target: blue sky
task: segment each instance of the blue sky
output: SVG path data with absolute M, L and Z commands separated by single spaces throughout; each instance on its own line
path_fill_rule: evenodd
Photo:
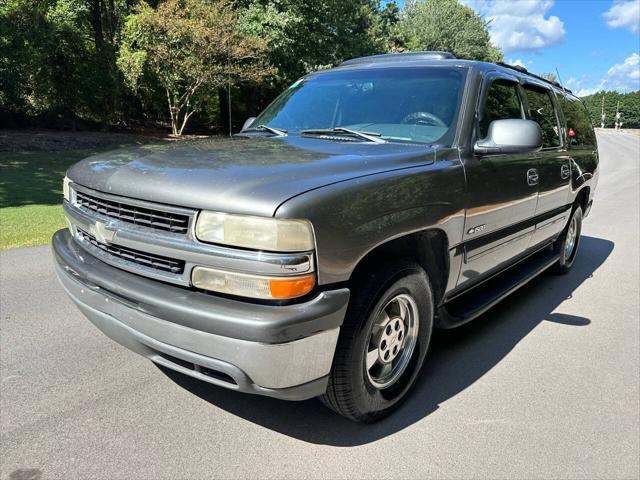
M 640 90 L 640 0 L 459 0 L 464 4 L 474 9 L 486 19 L 491 20 L 490 31 L 493 43 L 501 48 L 507 62 L 521 64 L 534 73 L 555 72 L 557 67 L 564 84 L 580 95 L 586 95 L 601 89 L 624 91 Z M 405 2 L 401 0 L 395 2 L 400 6 Z

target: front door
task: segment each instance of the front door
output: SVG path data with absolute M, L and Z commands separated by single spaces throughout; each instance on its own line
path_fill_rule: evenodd
M 535 213 L 538 190 L 535 154 L 493 154 L 480 157 L 471 157 L 465 161 L 465 171 L 467 179 L 467 208 L 464 237 L 464 261 L 457 286 L 470 285 L 504 266 L 528 248 L 534 228 L 533 219 Z M 525 119 L 525 112 L 517 79 L 502 73 L 494 73 L 484 79 L 477 115 L 477 138 L 485 138 L 490 122 L 500 119 Z

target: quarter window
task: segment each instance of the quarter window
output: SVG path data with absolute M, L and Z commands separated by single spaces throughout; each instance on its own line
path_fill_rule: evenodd
M 530 119 L 538 123 L 541 127 L 543 140 L 543 148 L 558 147 L 560 143 L 559 129 L 552 99 L 550 91 L 533 89 L 525 86 L 525 94 L 527 101 Z
M 516 84 L 506 81 L 500 80 L 496 80 L 490 86 L 479 123 L 480 137 L 483 138 L 487 135 L 489 126 L 492 121 L 503 119 L 519 119 L 523 118 L 521 104 Z
M 579 99 L 567 96 L 561 98 L 561 104 L 566 122 L 566 132 L 569 148 L 581 148 L 592 147 L 596 145 L 596 140 L 591 121 L 585 106 Z

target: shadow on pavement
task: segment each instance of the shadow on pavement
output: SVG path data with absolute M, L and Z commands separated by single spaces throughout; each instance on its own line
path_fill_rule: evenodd
M 213 386 L 169 370 L 162 369 L 175 383 L 219 408 L 269 429 L 311 443 L 339 446 L 353 446 L 369 443 L 404 429 L 437 410 L 441 404 L 467 388 L 498 364 L 517 344 L 542 322 L 547 321 L 578 327 L 588 326 L 591 322 L 586 318 L 552 312 L 601 266 L 615 247 L 612 241 L 582 236 L 579 255 L 570 273 L 564 276 L 555 276 L 547 272 L 534 280 L 497 306 L 471 323 L 452 331 L 438 331 L 434 336 L 425 368 L 415 388 L 405 403 L 391 416 L 374 425 L 360 425 L 344 419 L 327 409 L 316 399 L 302 402 L 286 402 L 264 397 L 242 394 Z M 582 335 L 580 329 L 575 329 L 575 335 Z

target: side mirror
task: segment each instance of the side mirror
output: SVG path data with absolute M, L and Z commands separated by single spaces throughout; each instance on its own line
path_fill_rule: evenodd
M 539 151 L 542 147 L 542 132 L 540 126 L 535 121 L 522 119 L 504 119 L 491 122 L 487 135 L 484 139 L 478 140 L 474 146 L 474 152 L 476 155 L 499 154 L 532 153 Z
M 255 121 L 256 117 L 249 117 L 244 123 L 242 128 L 242 132 L 243 131 L 250 127 L 253 122 Z

